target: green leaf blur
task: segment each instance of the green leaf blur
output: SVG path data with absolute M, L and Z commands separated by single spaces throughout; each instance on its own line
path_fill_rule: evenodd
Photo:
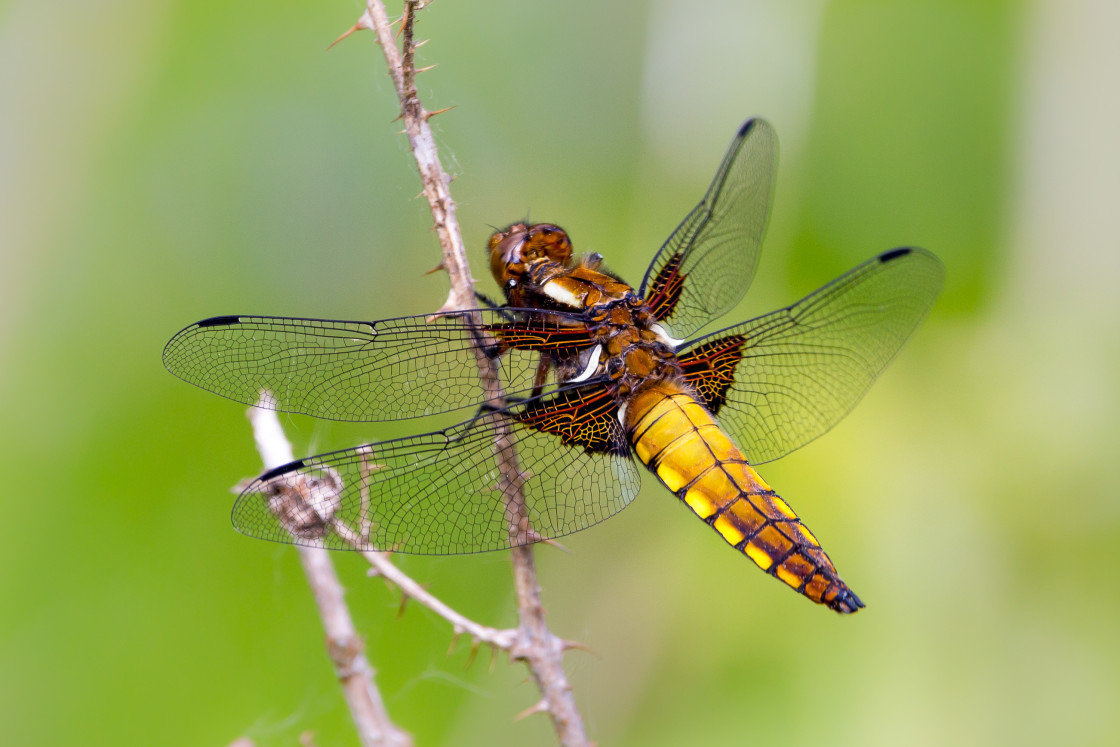
M 728 324 L 792 301 L 877 252 L 908 243 L 933 249 L 947 264 L 948 284 L 931 317 L 858 409 L 828 437 L 760 471 L 804 518 L 868 608 L 847 620 L 806 602 L 735 554 L 650 479 L 632 509 L 537 555 L 553 628 L 594 648 L 566 662 L 592 737 L 604 745 L 838 744 L 871 745 L 1106 744 L 1115 736 L 1120 688 L 1119 600 L 1120 510 L 1112 454 L 1120 439 L 1120 311 L 1115 213 L 1120 183 L 1117 5 L 1109 0 L 922 0 L 480 3 L 441 1 L 424 10 L 421 91 L 429 108 L 458 107 L 434 121 L 478 279 L 489 228 L 530 216 L 557 223 L 634 284 L 660 243 L 702 194 L 734 129 L 749 115 L 766 116 L 783 139 L 776 206 L 758 278 Z M 6 745 L 224 745 L 244 734 L 263 746 L 296 744 L 306 730 L 322 745 L 357 744 L 294 551 L 238 536 L 228 523 L 234 483 L 261 470 L 242 407 L 180 383 L 160 367 L 161 345 L 182 326 L 210 315 L 240 313 L 368 319 L 434 311 L 447 296 L 437 248 L 379 51 L 368 33 L 324 50 L 359 14 L 362 3 L 166 2 L 39 3 L 17 0 L 0 9 L 0 389 L 7 484 L 0 561 L 0 717 Z M 397 618 L 398 598 L 349 554 L 336 559 L 392 717 L 422 745 L 552 744 L 545 718 L 511 719 L 537 699 L 521 665 L 466 663 L 468 645 L 448 656 L 449 626 L 414 605 Z M 514 623 L 508 558 L 399 558 L 403 567 L 453 606 L 490 625 Z M 346 425 L 283 417 L 299 454 L 428 429 L 433 423 Z

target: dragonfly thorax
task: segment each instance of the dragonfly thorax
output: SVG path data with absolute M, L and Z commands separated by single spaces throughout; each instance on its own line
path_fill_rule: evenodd
M 657 333 L 656 320 L 642 298 L 625 282 L 600 270 L 601 255 L 593 254 L 573 263 L 571 242 L 564 230 L 552 224 L 516 224 L 490 238 L 491 268 L 495 278 L 503 286 L 510 306 L 582 313 L 596 345 L 576 356 L 556 361 L 560 380 L 581 380 L 594 374 L 606 375 L 617 397 L 624 397 L 644 383 L 672 377 L 679 373 L 672 350 Z
M 606 376 L 612 393 L 620 402 L 642 385 L 671 378 L 678 378 L 680 370 L 673 350 L 658 333 L 658 327 L 645 302 L 629 289 L 626 295 L 585 307 L 586 324 L 597 349 L 594 355 L 579 357 L 581 375 L 587 375 L 587 360 L 598 359 L 598 373 Z M 565 276 L 550 281 L 563 287 L 585 283 L 577 269 Z M 589 293 L 583 296 L 585 300 L 593 294 Z M 562 375 L 561 379 L 572 378 Z

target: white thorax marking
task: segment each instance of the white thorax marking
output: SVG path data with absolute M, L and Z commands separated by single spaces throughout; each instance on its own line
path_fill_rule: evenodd
M 625 428 L 626 426 L 626 422 L 625 417 L 629 402 L 624 402 L 618 409 L 617 417 L 621 425 Z
M 650 328 L 659 339 L 675 350 L 681 346 L 686 341 L 683 339 L 672 338 L 661 325 L 654 323 Z
M 582 373 L 577 377 L 569 380 L 569 383 L 576 383 L 589 380 L 598 368 L 602 351 L 602 344 L 596 344 L 591 350 L 587 365 Z
M 582 309 L 582 305 L 579 299 L 573 293 L 558 282 L 549 280 L 542 287 L 542 291 L 549 297 L 558 303 L 578 310 Z

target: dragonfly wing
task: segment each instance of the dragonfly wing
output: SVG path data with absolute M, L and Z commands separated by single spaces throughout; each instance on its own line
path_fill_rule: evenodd
M 941 287 L 944 273 L 942 264 L 933 254 L 921 249 L 907 248 L 890 250 L 862 264 L 789 307 L 696 340 L 678 356 L 688 381 L 739 444 L 752 465 L 774 460 L 802 446 L 826 432 L 854 407 L 927 313 Z
M 246 404 L 257 404 L 263 389 L 271 393 L 265 404 L 272 409 L 343 421 L 381 421 L 418 417 L 477 405 L 486 399 L 477 364 L 479 354 L 497 359 L 507 395 L 531 390 L 541 351 L 561 352 L 591 345 L 578 317 L 554 314 L 547 320 L 516 309 L 486 309 L 477 311 L 366 322 L 248 316 L 215 317 L 194 324 L 177 333 L 164 348 L 163 361 L 170 372 L 196 386 Z
M 233 523 L 243 533 L 263 539 L 337 549 L 359 549 L 441 555 L 498 550 L 570 534 L 602 521 L 631 503 L 640 483 L 622 428 L 604 390 L 589 388 L 538 398 L 504 410 L 486 412 L 450 429 L 343 450 L 304 459 L 265 473 L 242 492 L 233 509 Z
M 777 159 L 777 137 L 771 126 L 761 118 L 746 121 L 733 140 L 704 198 L 689 214 L 657 253 L 642 282 L 640 293 L 654 314 L 675 337 L 685 338 L 734 306 L 745 294 L 755 274 L 774 190 Z

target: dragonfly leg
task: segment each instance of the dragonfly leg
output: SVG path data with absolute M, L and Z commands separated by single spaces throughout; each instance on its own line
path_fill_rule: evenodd
M 504 304 L 499 303 L 485 294 L 477 291 L 475 293 L 476 300 L 485 307 L 497 311 L 504 318 L 511 323 L 515 321 L 515 317 L 507 312 L 503 310 Z
M 552 362 L 550 358 L 547 354 L 542 353 L 539 359 L 537 369 L 534 376 L 534 382 L 531 397 L 539 397 L 547 380 L 548 373 L 552 366 Z

